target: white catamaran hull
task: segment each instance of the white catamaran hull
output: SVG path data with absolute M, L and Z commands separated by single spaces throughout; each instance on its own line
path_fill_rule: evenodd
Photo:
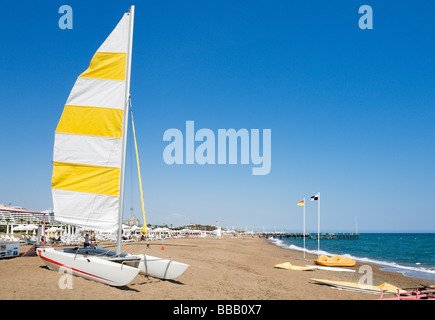
M 69 270 L 74 275 L 80 276 L 92 280 L 113 286 L 122 286 L 126 285 L 134 279 L 138 273 L 140 269 L 123 264 L 92 256 L 77 255 L 52 248 L 38 248 L 37 253 L 51 270 L 58 271 L 62 268 L 68 272 Z
M 148 255 L 139 255 L 136 257 L 140 258 L 139 266 L 138 267 L 140 271 L 139 272 L 144 275 L 147 275 L 162 279 L 173 279 L 179 276 L 187 269 L 189 265 L 171 260 L 166 258 L 161 258 Z

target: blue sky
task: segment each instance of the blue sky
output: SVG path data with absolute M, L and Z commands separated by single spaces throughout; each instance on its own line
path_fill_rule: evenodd
M 434 3 L 426 1 L 310 1 L 142 1 L 136 4 L 131 93 L 140 155 L 147 222 L 153 224 L 185 224 L 193 222 L 240 228 L 302 230 L 302 208 L 295 205 L 303 198 L 321 192 L 321 231 L 350 232 L 355 231 L 355 216 L 360 232 L 435 232 L 434 188 L 435 134 L 435 46 Z M 51 208 L 51 179 L 54 132 L 69 93 L 78 75 L 86 69 L 92 56 L 132 3 L 124 1 L 22 1 L 3 3 L 0 12 L 2 52 L 0 62 L 0 98 L 2 119 L 0 203 L 11 203 L 35 210 Z M 208 128 L 217 133 L 218 129 L 272 129 L 272 170 L 267 176 L 251 175 L 252 165 L 168 165 L 163 162 L 164 131 L 173 127 L 183 131 L 188 120 L 195 120 L 195 129 Z M 140 198 L 135 170 L 132 183 L 127 169 L 126 219 L 132 202 L 136 216 L 140 216 Z M 73 30 L 62 30 L 58 28 L 59 8 L 64 3 L 73 8 Z M 362 30 L 358 27 L 359 7 L 366 4 L 373 8 L 373 30 Z M 317 232 L 317 205 L 308 201 L 306 208 L 306 231 Z

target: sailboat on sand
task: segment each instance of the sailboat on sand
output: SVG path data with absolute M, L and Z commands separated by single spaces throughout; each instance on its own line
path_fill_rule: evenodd
M 113 286 L 124 286 L 133 280 L 139 273 L 165 279 L 173 279 L 180 276 L 189 265 L 167 259 L 145 255 L 128 254 L 121 251 L 122 235 L 122 225 L 127 134 L 130 99 L 130 83 L 134 14 L 134 6 L 131 6 L 129 12 L 125 13 L 116 27 L 93 56 L 88 69 L 78 77 L 66 103 L 55 133 L 53 160 L 52 191 L 54 211 L 56 221 L 100 231 L 117 233 L 117 242 L 116 251 L 108 250 L 101 247 L 71 248 L 56 249 L 51 247 L 42 247 L 37 249 L 37 253 L 50 269 L 57 271 L 63 269 L 79 276 Z

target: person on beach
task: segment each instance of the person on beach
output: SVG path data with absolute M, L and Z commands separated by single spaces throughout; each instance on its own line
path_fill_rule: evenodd
M 89 245 L 89 234 L 86 234 L 85 236 L 84 247 L 88 247 Z

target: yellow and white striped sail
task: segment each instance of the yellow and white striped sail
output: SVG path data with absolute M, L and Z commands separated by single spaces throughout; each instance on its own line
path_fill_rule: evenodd
M 79 76 L 67 100 L 55 133 L 53 164 L 52 191 L 55 216 L 57 221 L 103 231 L 112 232 L 118 230 L 119 206 L 120 176 L 122 153 L 123 112 L 126 105 L 126 60 L 128 47 L 129 25 L 130 15 L 126 13 L 116 27 L 94 55 L 87 70 Z

